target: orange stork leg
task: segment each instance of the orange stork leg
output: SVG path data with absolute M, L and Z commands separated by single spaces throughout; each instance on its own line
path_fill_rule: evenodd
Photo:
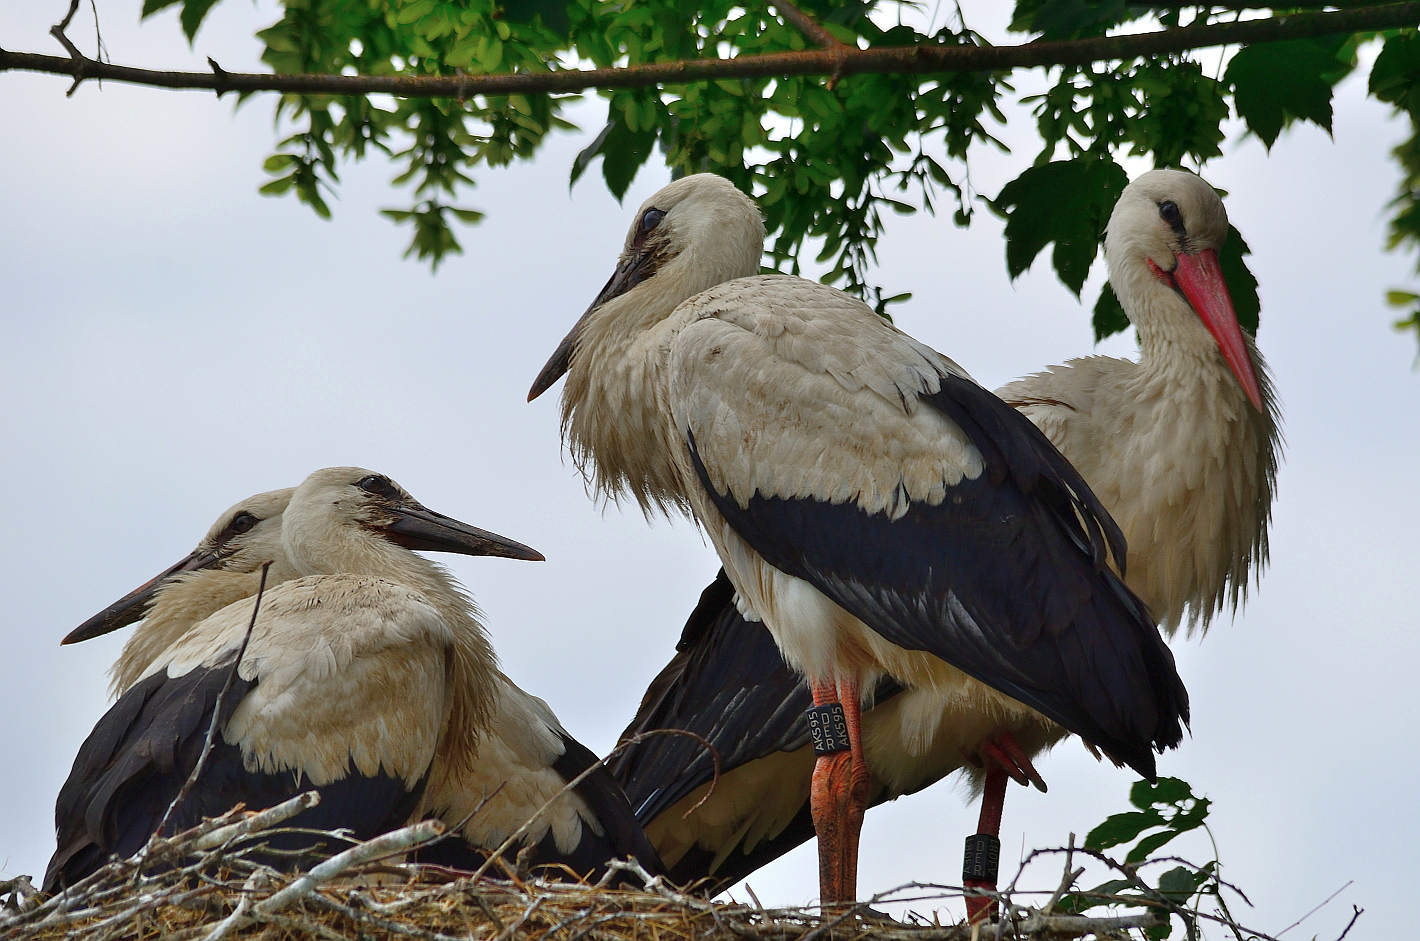
M 1011 779 L 1023 785 L 1032 784 L 1043 792 L 1047 790 L 1045 783 L 1023 750 L 1008 732 L 1002 731 L 978 745 L 978 752 L 986 766 L 986 778 L 977 833 L 967 838 L 963 874 L 963 885 L 968 889 L 996 890 L 1000 842 L 999 837 L 1006 787 Z M 996 912 L 996 901 L 985 896 L 968 894 L 966 898 L 968 922 L 988 920 Z
M 861 741 L 860 707 L 856 682 L 817 682 L 812 685 L 815 709 L 810 711 L 810 725 L 814 735 L 817 757 L 812 779 L 810 807 L 818 839 L 820 870 L 821 902 L 824 907 L 840 907 L 856 902 L 857 857 L 860 833 L 869 793 L 869 776 Z

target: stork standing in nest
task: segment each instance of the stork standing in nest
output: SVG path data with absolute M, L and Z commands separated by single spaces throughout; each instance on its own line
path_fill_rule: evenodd
M 1168 634 L 1186 624 L 1190 632 L 1240 603 L 1267 560 L 1267 532 L 1280 447 L 1276 402 L 1262 357 L 1238 323 L 1217 260 L 1229 226 L 1222 202 L 1211 187 L 1192 173 L 1159 169 L 1141 175 L 1122 195 L 1109 223 L 1106 255 L 1113 285 L 1140 336 L 1139 361 L 1089 356 L 1012 383 L 997 393 L 1032 419 L 1082 474 L 1128 536 L 1127 584 L 1145 601 Z M 712 763 L 685 739 L 658 736 L 627 747 L 612 764 L 675 879 L 731 883 L 811 837 L 809 735 L 800 714 L 809 702 L 761 625 L 744 620 L 733 604 L 734 590 L 722 572 L 687 623 L 676 656 L 651 686 L 626 735 L 661 728 L 690 729 L 720 749 L 725 773 L 706 801 Z M 956 736 L 936 733 L 973 721 L 961 702 L 921 687 L 907 692 L 888 679 L 877 690 L 875 707 L 864 713 L 864 740 L 876 803 L 914 792 L 965 766 L 999 805 L 1007 782 L 1006 765 L 962 750 Z M 968 880 L 989 889 L 992 880 L 969 872 Z M 1011 769 L 1017 780 L 1029 780 L 1019 767 Z
M 566 373 L 562 423 L 574 456 L 603 495 L 632 497 L 645 509 L 685 509 L 706 530 L 722 561 L 742 615 L 765 624 L 786 661 L 809 681 L 815 706 L 808 713 L 816 753 L 810 808 L 819 842 L 822 902 L 839 905 L 855 899 L 858 834 L 870 792 L 859 705 L 883 677 L 961 701 L 983 720 L 960 729 L 960 747 L 1017 767 L 1062 725 L 1113 758 L 1153 778 L 1155 752 L 1180 742 L 1188 701 L 1170 655 L 1144 606 L 1107 567 L 1125 551 L 1118 529 L 1079 476 L 1031 422 L 973 382 L 955 363 L 890 326 L 859 300 L 814 282 L 780 275 L 756 276 L 765 232 L 755 204 L 721 178 L 699 174 L 670 184 L 641 207 L 613 277 L 549 360 L 529 394 L 533 399 Z

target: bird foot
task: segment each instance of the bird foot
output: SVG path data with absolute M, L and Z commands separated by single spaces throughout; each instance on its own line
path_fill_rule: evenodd
M 858 841 L 867 801 L 868 781 L 866 769 L 855 768 L 850 752 L 838 753 L 818 756 L 814 772 L 811 793 L 811 808 L 819 843 L 821 901 L 825 909 L 839 909 L 856 901 L 856 881 Z
M 1033 785 L 1044 794 L 1048 789 L 1046 783 L 1036 770 L 1025 752 L 1008 732 L 1003 731 L 981 741 L 978 746 L 978 753 L 983 760 L 996 764 L 1011 778 L 1023 786 Z

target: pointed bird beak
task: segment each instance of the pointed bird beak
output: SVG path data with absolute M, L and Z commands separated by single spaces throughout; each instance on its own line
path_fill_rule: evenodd
M 1251 403 L 1259 412 L 1263 411 L 1260 384 L 1222 274 L 1216 249 L 1206 249 L 1194 254 L 1177 254 L 1177 266 L 1171 274 L 1178 287 L 1217 342 L 1219 349 Z
M 491 556 L 532 561 L 545 561 L 545 557 L 534 549 L 491 532 L 467 524 L 418 505 L 404 505 L 392 508 L 394 519 L 381 527 L 392 541 L 408 550 L 446 552 L 476 556 Z
M 143 619 L 146 615 L 146 606 L 164 584 L 177 575 L 208 568 L 220 559 L 216 552 L 194 552 L 137 588 L 81 624 L 62 639 L 60 645 L 69 645 L 102 636 Z
M 567 372 L 582 331 L 591 315 L 606 302 L 630 290 L 654 274 L 657 266 L 656 245 L 648 243 L 626 260 L 619 263 L 614 273 L 592 303 L 561 342 L 536 378 L 528 394 L 529 403 L 539 397 Z

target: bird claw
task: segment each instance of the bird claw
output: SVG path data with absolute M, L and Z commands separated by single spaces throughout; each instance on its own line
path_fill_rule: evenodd
M 1048 791 L 1046 783 L 1036 770 L 1025 752 L 1008 732 L 1002 732 L 992 737 L 985 739 L 978 745 L 978 754 L 985 760 L 993 762 L 1004 770 L 1008 776 L 1023 786 L 1033 785 L 1043 793 Z

